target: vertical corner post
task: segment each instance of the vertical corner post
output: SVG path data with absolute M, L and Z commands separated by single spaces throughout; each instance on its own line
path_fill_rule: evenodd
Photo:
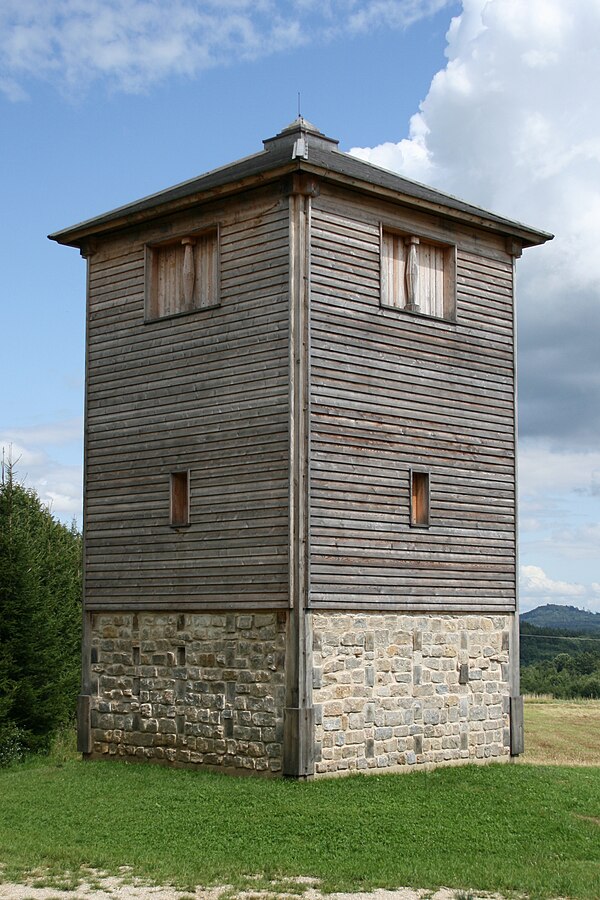
M 308 610 L 309 570 L 309 321 L 310 228 L 311 198 L 317 189 L 314 180 L 299 174 L 292 177 L 289 189 L 289 466 L 289 611 L 286 644 L 286 704 L 284 714 L 283 773 L 289 777 L 304 778 L 314 774 L 314 709 L 312 703 L 312 637 L 311 618 Z
M 510 755 L 515 756 L 524 753 L 524 735 L 523 698 L 520 692 L 520 643 L 519 620 L 519 549 L 518 544 L 519 534 L 518 483 L 518 454 L 517 441 L 518 427 L 517 362 L 516 287 L 516 260 L 521 254 L 521 244 L 515 241 L 507 242 L 507 251 L 512 257 L 513 338 L 513 386 L 514 408 L 514 508 L 515 512 L 514 549 L 515 608 L 510 617 L 509 651 L 510 735 Z
M 77 700 L 77 751 L 85 755 L 92 752 L 91 716 L 92 684 L 91 662 L 92 614 L 86 610 L 86 505 L 88 419 L 87 409 L 88 403 L 89 357 L 91 301 L 90 272 L 93 257 L 97 250 L 95 241 L 88 241 L 80 249 L 81 256 L 86 259 L 86 314 L 85 359 L 84 420 L 83 498 L 82 583 L 82 636 L 81 659 L 81 692 Z
M 91 699 L 90 695 L 84 694 L 80 694 L 77 699 L 77 751 L 85 755 L 90 754 L 92 749 L 91 734 Z

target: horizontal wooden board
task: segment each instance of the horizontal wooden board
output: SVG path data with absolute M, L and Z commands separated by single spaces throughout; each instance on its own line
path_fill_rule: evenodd
M 275 593 L 263 592 L 249 593 L 243 596 L 224 595 L 219 592 L 208 595 L 180 595 L 175 600 L 169 595 L 163 595 L 156 592 L 150 597 L 131 597 L 130 595 L 105 597 L 90 596 L 86 601 L 87 612 L 102 612 L 131 611 L 142 609 L 147 610 L 170 612 L 176 610 L 180 612 L 194 612 L 206 610 L 224 611 L 222 610 L 243 611 L 249 613 L 255 610 L 261 611 L 267 609 L 287 609 L 289 599 Z
M 382 612 L 418 612 L 423 615 L 430 613 L 436 615 L 452 613 L 490 614 L 503 615 L 507 612 L 508 602 L 494 597 L 488 597 L 481 591 L 477 597 L 463 596 L 439 598 L 425 595 L 418 597 L 411 595 L 404 598 L 398 595 L 383 595 L 375 593 L 356 595 L 329 593 L 321 593 L 313 590 L 309 597 L 309 607 L 315 610 L 322 609 L 342 611 L 372 611 L 376 609 Z

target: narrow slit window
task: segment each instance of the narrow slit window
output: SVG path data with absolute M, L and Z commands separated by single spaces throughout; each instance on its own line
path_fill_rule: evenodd
M 430 522 L 430 494 L 429 473 L 420 471 L 411 470 L 410 476 L 411 498 L 411 526 L 429 526 Z
M 189 471 L 171 472 L 170 497 L 170 524 L 173 526 L 184 526 L 189 524 Z

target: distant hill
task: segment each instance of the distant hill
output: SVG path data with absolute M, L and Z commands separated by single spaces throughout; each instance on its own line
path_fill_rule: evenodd
M 600 635 L 600 613 L 594 613 L 574 607 L 551 604 L 547 604 L 520 615 L 520 621 L 541 628 L 547 628 L 570 632 L 572 634 L 592 633 Z

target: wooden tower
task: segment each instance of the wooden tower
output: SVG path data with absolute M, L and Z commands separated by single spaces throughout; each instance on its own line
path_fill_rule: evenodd
M 507 760 L 522 749 L 522 704 L 519 693 L 516 542 L 514 264 L 522 250 L 552 237 L 341 153 L 336 143 L 300 117 L 252 156 L 50 236 L 59 243 L 79 247 L 88 264 L 85 465 L 85 619 L 79 723 L 80 750 L 91 757 L 122 756 L 215 768 L 306 777 L 348 771 L 382 771 L 464 761 Z

